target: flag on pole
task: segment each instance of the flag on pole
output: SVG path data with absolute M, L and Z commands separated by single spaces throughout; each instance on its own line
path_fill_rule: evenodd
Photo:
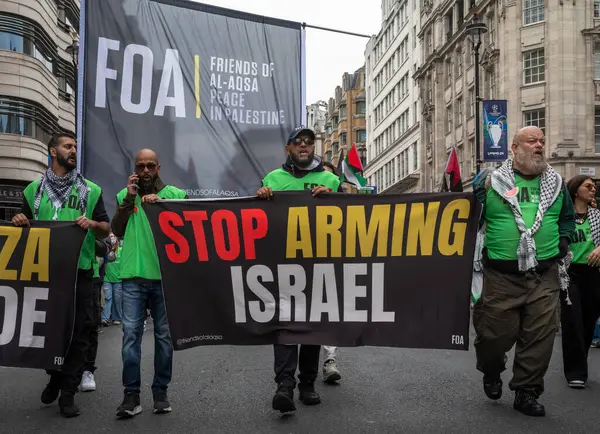
M 366 179 L 362 176 L 363 168 L 359 155 L 354 144 L 342 160 L 343 152 L 340 157 L 341 165 L 341 176 L 342 182 L 347 182 L 352 184 L 359 188 L 364 187 L 367 183 Z
M 449 156 L 445 171 L 444 171 L 442 187 L 442 192 L 463 192 L 463 187 L 461 178 L 460 167 L 455 147 L 452 146 Z

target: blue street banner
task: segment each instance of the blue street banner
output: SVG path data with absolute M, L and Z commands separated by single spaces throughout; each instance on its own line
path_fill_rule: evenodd
M 483 100 L 483 131 L 484 133 L 483 162 L 504 162 L 508 157 L 507 117 L 507 100 Z

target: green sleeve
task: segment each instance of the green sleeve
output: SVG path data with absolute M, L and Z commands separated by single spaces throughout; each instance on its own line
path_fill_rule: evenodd
M 566 238 L 570 243 L 574 238 L 576 227 L 574 217 L 574 206 L 572 200 L 563 180 L 563 201 L 561 211 L 559 217 L 559 236 L 562 238 Z

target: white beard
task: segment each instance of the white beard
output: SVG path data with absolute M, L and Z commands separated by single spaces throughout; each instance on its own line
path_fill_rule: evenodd
M 516 168 L 524 174 L 527 175 L 539 175 L 545 171 L 548 166 L 544 156 L 539 160 L 536 155 L 530 155 L 525 152 L 522 148 L 517 148 L 516 152 L 514 152 L 513 160 L 515 168 Z

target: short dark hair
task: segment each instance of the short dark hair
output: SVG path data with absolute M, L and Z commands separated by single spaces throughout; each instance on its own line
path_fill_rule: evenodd
M 73 133 L 67 132 L 60 132 L 52 135 L 51 139 L 48 143 L 48 150 L 49 152 L 50 148 L 55 148 L 58 146 L 60 139 L 66 137 L 74 140 L 77 141 L 76 137 Z

